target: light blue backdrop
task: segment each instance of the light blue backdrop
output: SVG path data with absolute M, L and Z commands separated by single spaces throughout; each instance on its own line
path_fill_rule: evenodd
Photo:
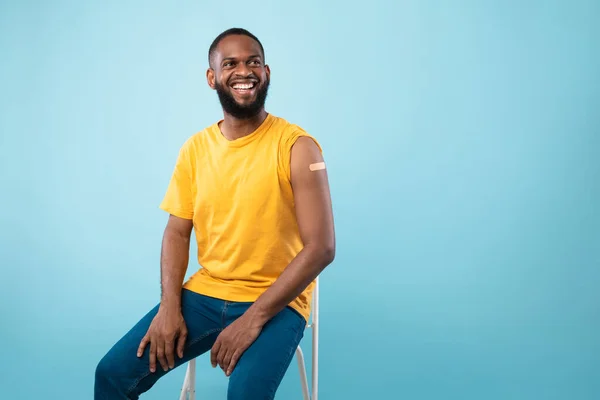
M 0 2 L 0 264 L 3 272 L 0 281 L 0 396 L 4 399 L 91 399 L 95 365 L 108 348 L 159 299 L 159 249 L 166 215 L 158 209 L 180 145 L 187 137 L 221 117 L 217 96 L 205 84 L 206 50 L 216 34 L 231 26 L 243 26 L 262 38 L 273 73 L 268 110 L 297 123 L 319 138 L 326 152 L 335 206 L 338 240 L 337 259 L 322 279 L 321 399 L 595 400 L 600 390 L 600 55 L 599 3 L 594 1 L 369 1 L 362 4 L 345 1 L 258 2 L 142 1 L 5 1 Z M 198 399 L 225 398 L 226 378 L 203 357 L 199 360 Z M 185 370 L 179 369 L 160 381 L 145 399 L 177 398 Z M 278 399 L 302 399 L 295 360 L 279 391 Z

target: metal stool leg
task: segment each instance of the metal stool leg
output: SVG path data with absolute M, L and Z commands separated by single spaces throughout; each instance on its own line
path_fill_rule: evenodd
M 319 278 L 316 279 L 313 302 L 312 331 L 312 396 L 311 400 L 318 400 L 318 369 L 319 353 L 318 355 L 319 345 L 318 341 L 319 337 Z
M 305 361 L 302 350 L 299 345 L 296 352 L 300 377 L 304 400 L 317 400 L 318 396 L 318 353 L 319 345 L 318 341 L 319 333 L 319 299 L 318 295 L 319 291 L 319 281 L 317 277 L 315 285 L 315 288 L 313 296 L 313 307 L 311 319 L 311 323 L 306 327 L 312 329 L 312 361 L 311 392 L 309 392 Z
M 184 381 L 183 386 L 181 391 L 180 400 L 195 400 L 195 391 L 196 363 L 196 359 L 191 359 L 188 364 Z
M 309 388 L 308 383 L 305 364 L 303 353 L 299 345 L 296 350 L 296 354 L 298 363 L 298 367 L 300 375 L 301 384 L 303 395 L 304 400 L 310 400 Z

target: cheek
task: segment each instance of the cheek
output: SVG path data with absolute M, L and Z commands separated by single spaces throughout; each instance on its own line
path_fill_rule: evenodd
M 228 87 L 229 74 L 220 74 L 218 78 L 218 83 L 223 87 Z

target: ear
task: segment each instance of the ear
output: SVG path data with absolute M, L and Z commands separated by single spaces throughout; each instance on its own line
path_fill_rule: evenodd
M 270 79 L 270 73 L 271 73 L 269 65 L 265 64 L 265 71 L 268 78 Z
M 207 81 L 208 84 L 210 88 L 214 90 L 215 88 L 215 73 L 213 69 L 212 68 L 208 68 L 206 73 Z

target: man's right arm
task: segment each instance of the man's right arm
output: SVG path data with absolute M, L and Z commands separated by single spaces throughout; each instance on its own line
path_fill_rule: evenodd
M 160 276 L 161 296 L 159 308 L 138 348 L 138 357 L 142 356 L 149 346 L 149 365 L 151 373 L 155 371 L 157 360 L 165 371 L 174 367 L 175 353 L 183 358 L 183 350 L 187 336 L 187 328 L 181 311 L 181 296 L 183 281 L 188 267 L 191 233 L 193 227 L 194 205 L 193 191 L 194 179 L 194 162 L 195 157 L 192 153 L 195 148 L 193 141 L 188 140 L 180 149 L 171 178 L 160 208 L 169 214 L 167 225 L 164 231 L 161 249 L 160 266 Z
M 171 214 L 164 232 L 161 250 L 161 286 L 162 290 L 160 306 L 146 334 L 139 345 L 137 354 L 140 358 L 149 344 L 149 367 L 151 372 L 155 372 L 157 361 L 166 372 L 175 365 L 175 352 L 181 359 L 183 355 L 183 350 L 187 336 L 187 328 L 181 312 L 181 291 L 188 264 L 190 238 L 193 225 L 192 220 L 181 218 Z
M 164 232 L 161 251 L 160 273 L 161 277 L 161 296 L 160 307 L 169 310 L 181 311 L 181 294 L 182 286 L 188 266 L 191 234 L 193 226 L 192 220 L 181 218 L 171 214 Z

